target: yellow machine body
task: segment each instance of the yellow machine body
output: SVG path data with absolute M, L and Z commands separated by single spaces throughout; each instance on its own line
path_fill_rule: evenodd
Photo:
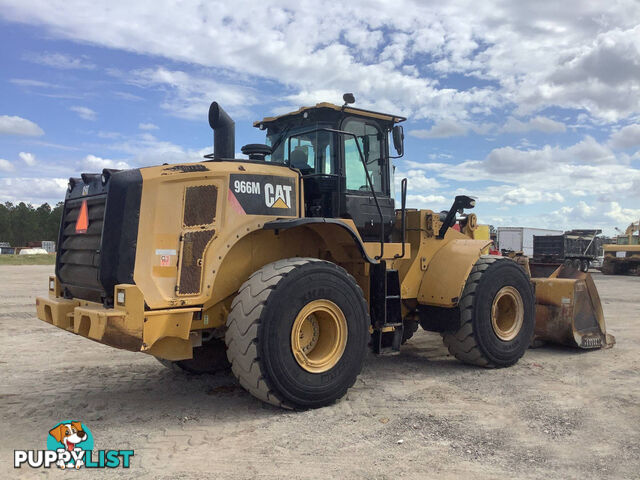
M 631 274 L 640 275 L 640 221 L 629 224 L 624 235 L 618 235 L 616 244 L 604 244 L 603 249 L 604 257 L 602 271 L 605 274 Z
M 380 243 L 363 241 L 351 219 L 337 219 L 333 223 L 317 222 L 286 229 L 264 228 L 269 222 L 290 218 L 305 218 L 298 200 L 305 194 L 295 171 L 264 164 L 225 161 L 141 168 L 143 181 L 134 275 L 135 285 L 116 285 L 114 308 L 106 308 L 100 303 L 62 297 L 57 280 L 54 276 L 48 298 L 37 298 L 38 318 L 56 326 L 108 345 L 133 351 L 140 351 L 171 360 L 190 358 L 192 346 L 199 345 L 198 331 L 224 327 L 231 303 L 241 284 L 256 270 L 279 259 L 295 257 L 311 257 L 329 260 L 345 268 L 356 280 L 368 300 L 370 259 L 380 255 Z M 407 210 L 406 215 L 408 231 L 403 257 L 401 242 L 384 243 L 382 259 L 388 261 L 388 266 L 399 270 L 403 301 L 455 308 L 471 267 L 491 242 L 487 238 L 475 240 L 475 214 L 462 232 L 450 228 L 442 240 L 435 237 L 441 224 L 438 214 L 428 210 Z M 252 189 L 251 183 L 257 175 L 288 182 L 293 186 L 278 215 L 250 214 L 244 211 L 235 198 L 235 188 Z M 119 293 L 125 299 L 122 305 L 117 301 Z
M 37 298 L 38 319 L 101 343 L 174 361 L 192 358 L 192 349 L 202 344 L 205 335 L 222 335 L 234 299 L 244 281 L 261 268 L 278 260 L 299 257 L 327 260 L 342 267 L 354 278 L 370 305 L 372 271 L 378 264 L 397 273 L 400 285 L 398 314 L 400 321 L 419 306 L 456 309 L 471 271 L 480 257 L 487 254 L 491 243 L 488 226 L 479 225 L 474 213 L 455 218 L 464 208 L 454 206 L 449 213 L 455 224 L 432 210 L 396 209 L 394 229 L 386 242 L 364 240 L 352 219 L 306 217 L 303 174 L 291 165 L 219 158 L 212 161 L 150 167 L 122 173 L 140 176 L 138 225 L 128 243 L 135 245 L 130 282 L 113 285 L 112 305 L 76 298 L 63 290 L 58 273 L 49 279 L 49 296 Z M 599 329 L 603 345 L 607 344 L 601 307 L 591 277 L 569 279 L 556 273 L 547 279 L 533 279 L 537 293 L 538 337 L 588 348 L 596 343 L 589 335 Z M 404 118 L 324 103 L 289 114 L 302 122 L 309 115 L 358 115 L 371 121 L 386 122 L 389 133 L 398 134 L 393 126 Z M 72 184 L 81 179 L 71 179 L 67 201 L 78 207 L 67 207 L 60 235 L 74 231 L 73 219 L 79 215 L 80 203 L 90 188 L 104 188 L 106 171 L 102 175 L 102 187 L 99 174 L 83 174 L 84 187 Z M 122 225 L 101 226 L 100 207 L 93 204 L 98 195 L 89 195 L 88 234 L 105 234 L 109 228 L 120 231 Z M 94 263 L 105 260 L 110 252 L 85 252 Z M 66 243 L 86 240 L 77 235 L 66 239 L 61 248 L 67 248 Z M 281 116 L 258 121 L 257 126 L 280 121 Z M 216 103 L 209 114 L 222 115 Z M 124 215 L 129 204 L 124 202 L 121 207 Z

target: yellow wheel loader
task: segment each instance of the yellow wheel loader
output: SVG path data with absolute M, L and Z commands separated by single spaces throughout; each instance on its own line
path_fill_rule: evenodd
M 640 275 L 640 221 L 629 224 L 624 234 L 617 236 L 616 244 L 607 244 L 603 246 L 604 259 L 601 270 L 603 274 L 609 275 L 614 274 L 621 274 Z
M 402 117 L 352 107 L 353 96 L 346 93 L 344 106 L 322 103 L 253 124 L 266 133 L 266 143 L 241 147 L 249 159 L 235 159 L 234 122 L 215 101 L 210 107 L 209 122 L 214 131 L 214 152 L 201 162 L 87 174 L 69 180 L 59 238 L 55 275 L 49 278 L 49 297 L 36 300 L 39 318 L 62 329 L 114 347 L 151 354 L 169 366 L 196 373 L 215 371 L 229 366 L 244 388 L 265 402 L 289 408 L 320 407 L 339 399 L 355 383 L 369 347 L 377 354 L 396 354 L 418 327 L 440 333 L 451 354 L 463 362 L 484 367 L 504 367 L 516 363 L 535 338 L 595 349 L 610 343 L 597 294 L 588 276 L 573 278 L 561 269 L 549 278 L 532 279 L 526 261 L 487 255 L 490 240 L 472 212 L 474 199 L 457 195 L 449 212 L 406 209 L 406 179 L 401 181 L 401 208 L 396 208 L 392 159 L 404 155 Z

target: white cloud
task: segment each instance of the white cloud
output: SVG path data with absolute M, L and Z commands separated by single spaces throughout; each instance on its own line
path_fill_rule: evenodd
M 32 136 L 40 136 L 44 134 L 44 132 L 36 123 L 18 116 L 14 116 L 0 115 L 0 135 L 9 135 Z
M 397 191 L 399 192 L 401 182 L 403 178 L 407 178 L 407 191 L 418 191 L 427 192 L 436 189 L 441 188 L 442 186 L 439 181 L 432 176 L 428 177 L 423 170 L 409 170 L 405 172 L 397 170 L 394 177 Z
M 23 87 L 30 88 L 60 88 L 59 86 L 51 83 L 33 79 L 16 78 L 8 80 L 13 84 Z
M 157 130 L 159 127 L 156 125 L 152 123 L 140 123 L 138 126 L 139 129 L 144 130 L 148 130 L 146 131 L 153 130 Z
M 633 125 L 628 125 L 620 129 L 612 134 L 609 139 L 609 145 L 617 149 L 626 149 L 640 146 L 640 124 L 631 124 Z
M 36 160 L 34 154 L 26 152 L 20 152 L 19 154 L 19 158 L 25 163 L 29 166 L 31 166 L 35 165 Z
M 615 202 L 610 202 L 610 210 L 604 214 L 619 224 L 623 225 L 625 228 L 629 224 L 633 222 L 637 222 L 640 218 L 640 208 L 636 209 L 632 208 L 626 208 L 622 207 L 619 203 L 614 201 Z
M 101 171 L 106 168 L 109 169 L 126 169 L 130 168 L 126 162 L 122 161 L 117 161 L 103 158 L 95 156 L 96 155 L 88 154 L 83 160 L 81 164 L 81 168 L 87 169 L 91 171 Z
M 560 164 L 570 163 L 581 164 L 611 164 L 617 161 L 615 154 L 607 147 L 599 143 L 592 136 L 585 136 L 583 140 L 567 148 L 553 147 L 546 145 L 540 149 L 521 150 L 509 146 L 497 148 L 491 151 L 484 162 L 487 171 L 493 173 L 522 173 L 547 171 Z
M 0 158 L 0 171 L 9 172 L 14 170 L 14 167 L 12 163 L 7 160 Z
M 407 194 L 407 208 L 423 208 L 438 211 L 448 206 L 447 202 L 450 204 L 453 200 L 441 195 L 429 195 L 411 194 Z
M 73 106 L 68 109 L 78 114 L 79 117 L 86 120 L 95 121 L 97 117 L 97 113 L 93 110 L 87 107 L 83 106 Z
M 565 198 L 559 192 L 547 192 L 536 189 L 531 189 L 524 186 L 515 187 L 507 185 L 489 187 L 477 195 L 484 202 L 500 203 L 506 205 L 530 205 L 535 203 L 550 202 L 564 202 Z
M 497 108 L 514 106 L 519 113 L 537 112 L 551 105 L 584 110 L 598 118 L 613 120 L 630 116 L 640 102 L 639 26 L 640 6 L 635 0 L 623 0 L 613 3 L 594 2 L 580 5 L 580 16 L 571 2 L 538 4 L 511 2 L 462 0 L 446 4 L 408 0 L 372 4 L 363 0 L 355 0 L 345 5 L 325 0 L 313 2 L 208 2 L 183 2 L 178 6 L 168 0 L 158 0 L 153 6 L 116 0 L 105 4 L 80 4 L 74 1 L 26 0 L 11 2 L 2 9 L 5 19 L 45 26 L 57 36 L 216 69 L 216 77 L 233 78 L 235 84 L 253 76 L 279 83 L 284 101 L 294 97 L 314 98 L 319 91 L 341 92 L 353 90 L 363 107 L 394 108 L 415 118 L 466 120 L 492 113 Z M 449 86 L 448 75 L 455 74 L 485 81 L 479 86 Z M 171 18 L 172 29 L 167 29 L 167 18 Z
M 154 69 L 142 69 L 126 74 L 125 79 L 132 84 L 145 88 L 155 87 L 167 92 L 165 100 L 160 106 L 173 115 L 181 118 L 198 120 L 202 121 L 207 118 L 208 109 L 213 98 L 219 102 L 229 113 L 237 115 L 246 115 L 248 111 L 247 107 L 256 103 L 255 93 L 252 88 L 242 86 L 238 81 L 226 83 L 215 80 L 210 76 L 197 76 L 181 71 L 175 71 L 161 67 Z
M 433 126 L 429 129 L 424 129 L 410 130 L 407 134 L 419 138 L 444 138 L 456 136 L 465 136 L 468 132 L 468 128 L 458 122 L 450 121 L 443 121 Z
M 537 116 L 524 122 L 513 117 L 509 117 L 502 128 L 502 131 L 509 133 L 519 133 L 531 131 L 538 131 L 546 133 L 556 133 L 565 132 L 566 128 L 565 124 L 543 116 Z
M 64 69 L 83 69 L 92 70 L 96 68 L 96 65 L 88 61 L 87 57 L 74 57 L 70 55 L 62 53 L 52 53 L 46 52 L 44 53 L 30 53 L 25 56 L 26 59 L 35 63 L 55 68 Z
M 0 202 L 18 202 L 23 201 L 28 203 L 39 204 L 44 202 L 55 203 L 64 199 L 65 191 L 67 187 L 68 179 L 60 178 L 45 178 L 22 177 L 18 178 L 4 178 L 0 179 Z

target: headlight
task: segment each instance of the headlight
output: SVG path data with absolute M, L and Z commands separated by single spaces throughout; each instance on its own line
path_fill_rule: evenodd
M 120 305 L 124 305 L 125 303 L 125 291 L 123 290 L 118 290 L 117 292 L 116 299 L 118 304 Z
M 49 281 L 49 290 L 51 291 L 55 291 L 55 280 L 54 278 L 50 278 Z

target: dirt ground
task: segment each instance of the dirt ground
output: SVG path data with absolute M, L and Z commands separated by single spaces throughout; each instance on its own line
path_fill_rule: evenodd
M 85 475 L 87 474 L 12 468 L 13 449 L 45 449 L 48 430 L 61 420 L 72 418 L 86 423 L 94 434 L 96 449 L 135 449 L 131 470 L 92 471 L 91 477 L 111 476 L 145 478 L 351 478 L 374 479 L 399 478 L 640 478 L 640 278 L 594 275 L 602 299 L 609 331 L 618 339 L 613 349 L 588 352 L 552 347 L 530 350 L 516 366 L 496 371 L 464 366 L 448 355 L 438 335 L 419 331 L 399 356 L 377 358 L 371 355 L 354 387 L 336 405 L 304 412 L 289 412 L 266 406 L 245 393 L 229 375 L 191 377 L 172 372 L 148 356 L 108 348 L 41 322 L 35 317 L 34 296 L 45 293 L 52 266 L 0 266 L 0 403 L 4 434 L 0 435 L 0 478 Z

